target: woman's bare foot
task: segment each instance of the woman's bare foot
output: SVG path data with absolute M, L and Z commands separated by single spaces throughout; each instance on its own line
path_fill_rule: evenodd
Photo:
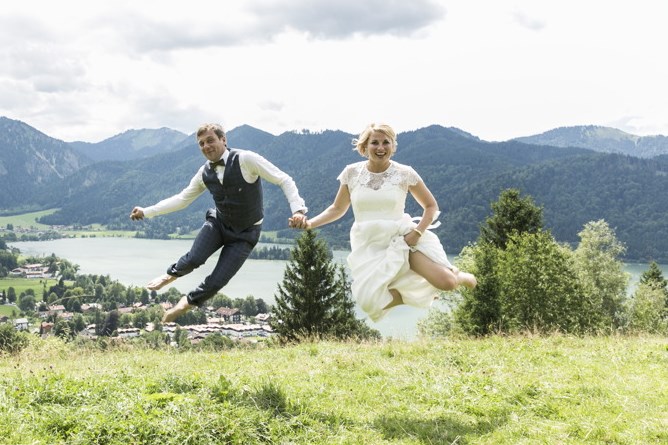
M 393 300 L 384 307 L 383 310 L 389 309 L 396 306 L 403 304 L 403 300 L 400 293 L 395 289 L 389 289 L 389 291 L 393 298 Z
M 163 315 L 162 322 L 165 323 L 172 322 L 181 315 L 187 312 L 195 306 L 188 304 L 187 296 L 183 296 L 180 301 Z
M 167 274 L 165 274 L 152 280 L 146 287 L 150 290 L 158 290 L 177 279 L 178 277 Z
M 457 276 L 457 280 L 459 284 L 471 289 L 475 288 L 477 285 L 477 280 L 474 275 L 466 272 L 458 271 Z

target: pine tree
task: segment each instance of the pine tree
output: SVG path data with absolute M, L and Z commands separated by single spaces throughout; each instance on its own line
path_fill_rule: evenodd
M 107 315 L 102 328 L 100 335 L 105 336 L 112 336 L 115 331 L 117 330 L 119 323 L 120 316 L 118 310 L 111 310 Z
M 465 333 L 477 335 L 486 335 L 501 327 L 501 321 L 505 315 L 502 310 L 500 297 L 502 284 L 498 275 L 499 259 L 513 236 L 530 233 L 541 233 L 543 224 L 542 208 L 536 206 L 530 196 L 522 198 L 518 189 L 507 189 L 502 191 L 497 201 L 491 204 L 492 214 L 481 228 L 476 245 L 466 251 L 471 261 L 465 269 L 475 274 L 478 279 L 478 286 L 472 290 L 462 290 L 462 302 L 453 312 L 456 323 Z
M 478 285 L 474 290 L 461 290 L 462 300 L 453 312 L 454 318 L 465 333 L 475 335 L 487 335 L 498 329 L 501 321 L 501 305 L 499 300 L 500 284 L 497 275 L 499 249 L 490 243 L 486 242 L 481 242 L 474 247 L 465 249 L 471 263 L 467 270 L 475 274 L 478 279 Z
M 339 339 L 349 338 L 368 339 L 381 339 L 380 332 L 370 327 L 362 320 L 356 318 L 355 311 L 355 303 L 352 297 L 351 286 L 347 274 L 343 265 L 337 266 L 337 279 L 336 292 L 332 314 L 332 330 L 330 334 Z
M 519 189 L 507 189 L 501 192 L 501 193 L 498 201 L 491 204 L 493 215 L 486 219 L 485 225 L 481 227 L 480 241 L 487 242 L 500 249 L 504 249 L 509 238 L 514 233 L 537 233 L 541 231 L 543 226 L 543 219 L 542 208 L 536 206 L 530 196 L 521 198 Z
M 272 328 L 282 340 L 293 341 L 303 338 L 328 337 L 343 338 L 371 333 L 364 323 L 355 319 L 354 304 L 350 298 L 350 288 L 343 267 L 338 267 L 332 261 L 327 245 L 324 241 L 316 238 L 315 232 L 308 230 L 301 235 L 291 253 L 292 258 L 286 267 L 282 284 L 279 284 L 271 324 Z
M 668 281 L 664 277 L 661 270 L 656 262 L 652 261 L 649 266 L 649 269 L 643 272 L 638 283 L 645 284 L 655 289 L 662 291 L 664 295 L 665 305 L 668 309 Z

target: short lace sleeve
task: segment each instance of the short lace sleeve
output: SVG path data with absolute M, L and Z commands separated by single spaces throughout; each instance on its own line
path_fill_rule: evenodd
M 410 187 L 414 186 L 419 183 L 422 179 L 418 173 L 411 167 L 407 165 L 405 174 L 406 176 L 406 182 L 408 187 Z
M 342 185 L 346 185 L 348 184 L 350 179 L 349 178 L 350 175 L 349 170 L 349 166 L 346 166 L 342 172 L 338 175 L 337 179 Z
M 337 178 L 342 185 L 346 185 L 350 186 L 353 181 L 354 183 L 355 178 L 359 176 L 359 168 L 358 164 L 351 164 L 347 165 Z

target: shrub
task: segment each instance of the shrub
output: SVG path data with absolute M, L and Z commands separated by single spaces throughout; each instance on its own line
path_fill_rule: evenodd
M 636 290 L 633 297 L 627 303 L 626 313 L 627 317 L 628 328 L 633 331 L 639 331 L 653 333 L 668 333 L 668 315 L 665 306 L 665 298 L 663 290 L 646 284 L 640 284 Z
M 13 325 L 9 323 L 0 324 L 0 352 L 6 352 L 11 354 L 20 352 L 23 349 L 29 344 L 29 339 L 27 333 L 17 331 Z
M 500 285 L 500 293 L 499 297 L 502 316 L 501 327 L 504 332 L 516 332 L 526 330 L 545 332 L 559 331 L 568 332 L 576 332 L 582 329 L 581 316 L 582 300 L 581 293 L 574 278 L 575 272 L 569 267 L 571 251 L 559 245 L 548 232 L 518 234 L 510 237 L 505 251 L 501 253 L 497 274 Z
M 417 324 L 418 331 L 421 336 L 432 338 L 443 337 L 449 336 L 452 330 L 452 317 L 451 313 L 433 308 L 428 313 L 427 317 L 418 321 L 418 326 Z

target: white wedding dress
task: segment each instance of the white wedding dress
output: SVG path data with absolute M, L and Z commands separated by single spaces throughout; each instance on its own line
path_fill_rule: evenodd
M 379 321 L 389 311 L 384 309 L 393 299 L 388 289 L 395 289 L 401 294 L 404 304 L 422 308 L 428 308 L 440 291 L 410 269 L 408 257 L 410 250 L 403 237 L 418 224 L 405 212 L 405 203 L 409 187 L 418 183 L 421 179 L 417 172 L 411 167 L 391 161 L 388 169 L 381 173 L 368 172 L 365 161 L 346 166 L 338 180 L 348 186 L 355 220 L 350 232 L 351 252 L 347 259 L 352 277 L 352 294 L 362 309 L 374 321 Z M 449 268 L 453 267 L 448 260 L 444 248 L 435 234 L 426 230 L 415 248 L 437 263 Z

